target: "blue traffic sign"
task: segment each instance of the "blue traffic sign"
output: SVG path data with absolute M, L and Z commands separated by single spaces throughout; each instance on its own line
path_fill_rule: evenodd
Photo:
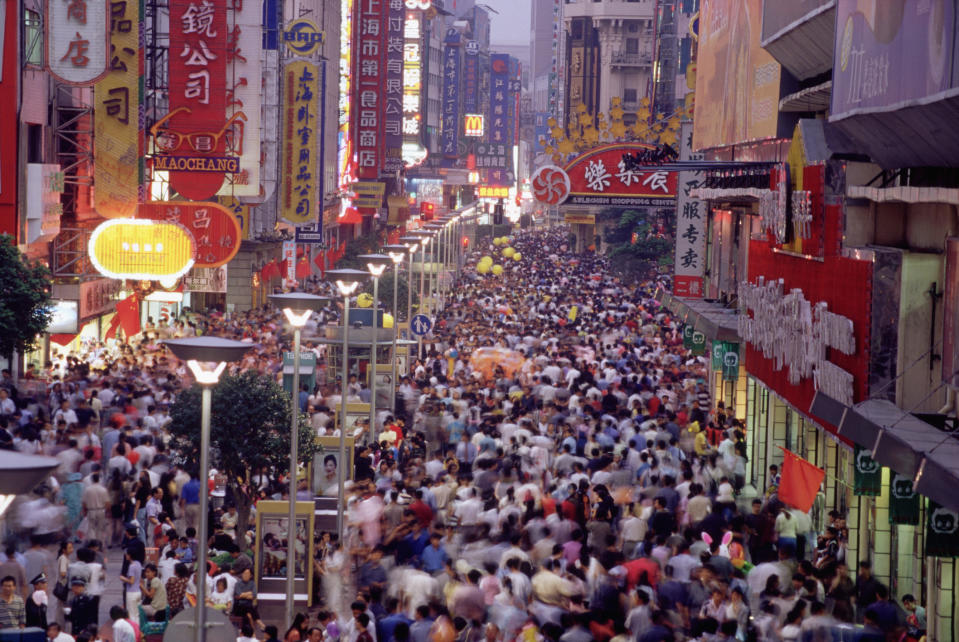
M 418 314 L 412 318 L 410 326 L 412 334 L 418 337 L 421 337 L 429 333 L 432 328 L 432 322 L 430 318 L 422 314 Z

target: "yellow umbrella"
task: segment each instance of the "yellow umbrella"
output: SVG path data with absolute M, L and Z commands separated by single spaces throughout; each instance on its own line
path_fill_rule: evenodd
M 514 261 L 519 261 L 522 259 L 522 255 L 521 254 L 517 252 L 518 253 L 514 253 L 512 257 Z
M 478 264 L 476 269 L 479 274 L 487 274 L 490 270 L 491 266 L 489 265 L 491 264 L 483 263 Z
M 502 250 L 503 257 L 510 258 L 515 254 L 515 249 L 511 247 L 508 247 Z
M 503 270 L 503 269 L 502 265 L 496 264 L 494 264 L 491 269 L 493 275 L 498 276 L 502 274 Z

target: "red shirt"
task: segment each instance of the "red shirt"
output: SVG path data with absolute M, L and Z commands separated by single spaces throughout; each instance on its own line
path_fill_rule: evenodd
M 416 500 L 409 505 L 409 509 L 415 514 L 420 525 L 425 529 L 429 528 L 433 519 L 433 511 L 426 503 L 421 500 Z
M 646 571 L 650 585 L 655 588 L 659 578 L 660 568 L 659 563 L 650 558 L 638 558 L 622 564 L 627 571 L 627 587 L 630 592 L 638 583 L 643 571 Z

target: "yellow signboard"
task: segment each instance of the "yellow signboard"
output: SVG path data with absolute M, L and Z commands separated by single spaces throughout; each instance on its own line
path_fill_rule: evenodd
M 573 213 L 567 213 L 563 215 L 565 223 L 570 224 L 595 224 L 595 215 L 591 214 Z
M 133 217 L 136 213 L 142 174 L 142 160 L 139 123 L 140 99 L 139 83 L 140 79 L 141 53 L 139 49 L 139 2 L 110 2 L 110 65 L 106 76 L 94 85 L 94 161 L 93 165 L 94 191 L 94 209 L 105 218 Z
M 385 192 L 385 183 L 365 181 L 353 183 L 352 190 L 355 195 L 352 201 L 353 206 L 359 208 L 379 208 L 382 204 L 383 196 Z
M 293 224 L 303 224 L 317 221 L 320 214 L 318 187 L 319 176 L 318 132 L 320 124 L 319 103 L 321 89 L 319 85 L 319 67 L 312 62 L 296 61 L 287 64 L 283 71 L 283 139 L 281 198 L 280 217 Z
M 242 240 L 249 240 L 250 212 L 249 205 L 242 202 L 234 196 L 219 196 L 217 199 L 219 204 L 231 212 L 235 216 L 240 228 Z

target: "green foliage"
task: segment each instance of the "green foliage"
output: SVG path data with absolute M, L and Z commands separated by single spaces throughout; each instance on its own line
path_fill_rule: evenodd
M 19 251 L 11 237 L 3 234 L 0 238 L 0 355 L 11 356 L 14 350 L 24 352 L 33 349 L 37 335 L 43 333 L 51 320 L 50 297 L 51 273 L 42 263 L 28 261 Z
M 372 235 L 353 239 L 347 243 L 342 257 L 337 263 L 336 267 L 339 269 L 354 269 L 367 270 L 366 266 L 357 256 L 365 254 L 379 253 L 379 241 L 375 235 Z
M 646 212 L 641 210 L 615 210 L 620 213 L 619 220 L 616 226 L 612 227 L 607 227 L 604 234 L 606 243 L 612 246 L 617 246 L 630 243 L 632 233 L 637 230 L 638 225 L 646 223 Z
M 394 273 L 392 267 L 388 267 L 386 272 L 379 280 L 378 297 L 385 311 L 390 313 L 394 310 L 393 303 L 393 285 Z M 405 263 L 400 265 L 400 273 L 398 277 L 397 296 L 399 303 L 399 315 L 405 319 L 408 293 L 408 286 L 406 278 L 408 267 Z M 373 284 L 370 280 L 364 286 L 364 291 L 372 295 L 373 291 Z M 412 294 L 412 306 L 418 305 L 418 292 L 415 287 Z
M 211 410 L 211 465 L 224 473 L 232 484 L 243 484 L 250 478 L 250 468 L 256 465 L 269 465 L 277 473 L 289 470 L 290 432 L 290 408 L 291 396 L 269 376 L 249 371 L 234 375 L 224 376 L 213 390 Z M 201 388 L 196 385 L 180 393 L 170 411 L 171 420 L 170 429 L 176 448 L 189 466 L 198 466 L 199 458 L 201 414 Z M 298 438 L 300 463 L 310 463 L 315 449 L 313 432 L 305 418 L 301 413 Z

